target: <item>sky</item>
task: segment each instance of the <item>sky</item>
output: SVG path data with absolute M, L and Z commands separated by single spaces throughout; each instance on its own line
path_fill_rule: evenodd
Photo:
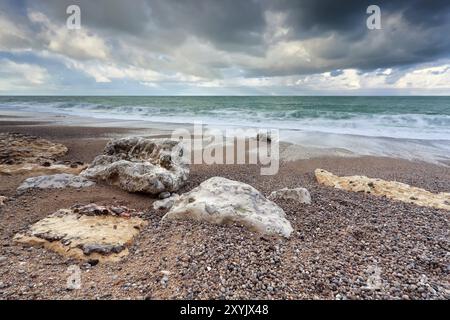
M 0 0 L 0 95 L 450 95 L 450 0 L 370 0 L 322 0 L 183 0 L 105 0 L 87 1 L 46 0 L 37 1 L 17 0 Z M 69 16 L 65 11 L 69 5 L 79 5 L 81 29 L 68 29 L 66 23 Z M 380 9 L 381 29 L 368 29 L 366 21 L 372 15 L 366 11 L 369 5 L 377 5 Z

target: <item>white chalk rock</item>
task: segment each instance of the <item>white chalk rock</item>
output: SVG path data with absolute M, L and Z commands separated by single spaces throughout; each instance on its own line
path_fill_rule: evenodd
M 31 188 L 48 189 L 64 188 L 68 187 L 79 188 L 88 187 L 94 185 L 95 183 L 83 177 L 70 174 L 56 174 L 52 175 L 48 175 L 33 177 L 27 179 L 16 189 L 20 191 L 26 190 Z
M 103 155 L 97 156 L 89 167 L 80 174 L 84 177 L 98 181 L 103 181 L 112 185 L 116 185 L 129 192 L 141 192 L 153 194 L 159 194 L 162 192 L 173 192 L 178 190 L 187 181 L 189 173 L 189 168 L 184 160 L 183 156 L 185 152 L 182 143 L 178 141 L 163 139 L 148 139 L 136 137 L 111 140 L 105 148 Z
M 233 223 L 245 226 L 251 230 L 265 234 L 289 237 L 293 229 L 290 223 L 286 218 L 285 212 L 273 202 L 265 198 L 258 190 L 247 184 L 220 177 L 214 177 L 205 181 L 191 191 L 184 194 L 176 201 L 169 212 L 163 217 L 162 221 L 174 219 L 190 219 L 219 224 Z
M 167 198 L 153 202 L 153 208 L 156 210 L 167 210 L 171 208 L 174 204 L 180 197 L 178 194 L 173 194 L 173 195 Z
M 311 198 L 310 194 L 307 189 L 303 188 L 294 188 L 292 189 L 288 188 L 284 188 L 279 190 L 274 191 L 269 195 L 268 199 L 272 200 L 277 198 L 285 200 L 292 200 L 296 201 L 300 203 L 309 204 L 311 203 Z

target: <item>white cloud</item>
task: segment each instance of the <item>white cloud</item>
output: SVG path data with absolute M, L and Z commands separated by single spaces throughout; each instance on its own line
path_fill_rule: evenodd
M 98 82 L 110 82 L 115 79 L 134 80 L 144 82 L 151 82 L 160 80 L 164 77 L 153 70 L 138 68 L 134 66 L 119 66 L 113 63 L 84 62 L 81 62 L 73 60 L 67 60 L 66 64 L 70 68 L 82 71 L 92 77 Z
M 37 33 L 37 37 L 48 50 L 76 59 L 98 59 L 103 60 L 109 58 L 109 50 L 104 40 L 97 35 L 89 31 L 84 27 L 78 30 L 70 30 L 64 25 L 57 25 L 53 23 L 41 12 L 32 11 L 28 13 L 29 19 L 42 29 Z
M 16 24 L 11 21 L 6 17 L 4 13 L 0 12 L 0 50 L 8 51 L 12 48 L 16 49 L 17 48 L 25 48 L 29 46 L 29 39 L 28 41 L 29 36 L 24 28 L 22 28 L 20 24 Z
M 24 63 L 17 63 L 7 59 L 0 59 L 0 91 L 6 91 L 20 89 L 35 88 L 46 84 L 50 77 L 46 69 L 40 66 Z
M 173 85 L 203 89 L 207 93 L 209 88 L 258 88 L 264 93 L 284 87 L 294 93 L 298 91 L 306 92 L 310 90 L 325 92 L 368 90 L 375 89 L 385 90 L 437 89 L 450 90 L 450 63 L 432 66 L 416 66 L 400 71 L 397 67 L 377 69 L 369 72 L 358 71 L 353 65 L 362 65 L 365 59 L 372 60 L 378 55 L 382 58 L 386 47 L 391 48 L 390 56 L 400 59 L 408 54 L 403 51 L 416 38 L 425 39 L 429 35 L 418 27 L 411 26 L 399 15 L 386 15 L 383 20 L 384 32 L 373 32 L 352 41 L 345 40 L 345 35 L 334 32 L 323 33 L 307 39 L 291 38 L 293 29 L 287 24 L 285 12 L 265 11 L 266 26 L 262 30 L 262 44 L 254 51 L 235 51 L 220 47 L 200 35 L 190 34 L 182 38 L 179 43 L 165 42 L 162 35 L 170 36 L 171 30 L 153 30 L 159 34 L 138 35 L 126 34 L 115 35 L 104 29 L 93 29 L 83 25 L 81 30 L 68 30 L 60 20 L 52 20 L 38 8 L 28 11 L 28 15 L 23 17 L 30 25 L 14 22 L 0 12 L 0 50 L 12 53 L 25 50 L 45 60 L 56 60 L 71 69 L 89 76 L 99 83 L 106 83 L 116 81 L 135 81 L 137 85 L 154 88 L 162 88 Z M 41 86 L 51 78 L 45 69 L 36 65 L 18 63 L 8 60 L 1 60 L 2 68 L 1 91 L 30 86 Z M 337 65 L 342 65 L 337 73 L 329 73 Z
M 445 64 L 439 66 L 429 67 L 425 67 L 410 71 L 404 75 L 397 81 L 396 86 L 398 88 L 430 89 L 450 89 L 450 64 Z

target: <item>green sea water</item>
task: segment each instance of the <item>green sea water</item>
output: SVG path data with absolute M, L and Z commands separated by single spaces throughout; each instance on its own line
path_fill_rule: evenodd
M 168 97 L 138 96 L 58 97 L 15 97 L 1 96 L 0 101 L 0 108 L 23 110 L 31 110 L 35 112 L 47 112 L 103 118 L 130 120 L 142 120 L 162 122 L 191 123 L 201 121 L 206 124 L 237 126 L 250 126 L 329 133 L 384 137 L 438 140 L 450 140 L 450 97 L 351 97 L 265 96 L 222 96 L 182 97 L 178 96 Z

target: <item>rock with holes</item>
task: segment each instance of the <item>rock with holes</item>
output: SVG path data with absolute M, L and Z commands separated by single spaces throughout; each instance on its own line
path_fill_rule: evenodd
M 219 177 L 214 177 L 205 181 L 189 192 L 182 195 L 174 203 L 169 212 L 166 213 L 162 220 L 165 221 L 173 219 L 190 219 L 209 222 L 216 224 L 225 224 L 230 223 L 242 225 L 253 231 L 271 235 L 280 235 L 285 237 L 289 237 L 293 229 L 290 223 L 286 218 L 285 212 L 273 202 L 267 199 L 257 190 L 248 184 Z
M 439 193 L 433 193 L 423 189 L 411 186 L 407 184 L 395 181 L 389 181 L 373 178 L 369 178 L 365 176 L 337 176 L 323 169 L 316 169 L 315 174 L 317 181 L 322 184 L 328 186 L 349 191 L 366 193 L 378 196 L 384 196 L 391 199 L 414 204 L 421 206 L 433 207 L 433 208 L 450 210 L 450 193 L 443 192 Z
M 143 213 L 121 206 L 101 206 L 94 204 L 77 205 L 69 209 L 61 209 L 37 222 L 24 231 L 15 235 L 14 240 L 20 243 L 35 246 L 41 246 L 67 257 L 88 261 L 111 262 L 119 261 L 123 257 L 129 254 L 128 248 L 140 231 L 147 223 L 139 217 Z
M 112 185 L 116 185 L 129 192 L 141 192 L 153 194 L 159 194 L 163 192 L 174 192 L 184 185 L 188 178 L 189 172 L 189 167 L 185 161 L 184 156 L 185 151 L 181 142 L 172 140 L 162 139 L 148 139 L 136 137 L 111 140 L 106 146 L 102 155 L 97 156 L 91 164 L 81 175 L 91 180 L 102 181 Z
M 268 199 L 273 200 L 279 198 L 277 199 L 289 200 L 293 200 L 300 203 L 309 204 L 311 203 L 311 198 L 310 194 L 307 189 L 298 187 L 300 188 L 285 188 L 278 190 L 274 191 L 269 195 Z
M 95 183 L 83 177 L 70 174 L 55 174 L 53 175 L 48 175 L 33 177 L 27 179 L 16 189 L 19 191 L 23 191 L 31 188 L 48 189 L 67 188 L 65 187 L 81 188 L 88 187 L 94 185 Z

